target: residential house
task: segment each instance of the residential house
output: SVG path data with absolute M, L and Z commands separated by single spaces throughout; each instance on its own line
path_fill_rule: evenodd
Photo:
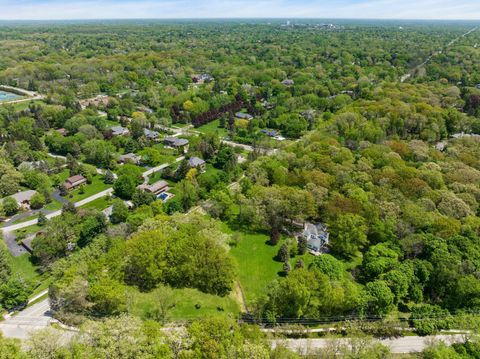
M 199 170 L 201 172 L 205 172 L 206 168 L 206 162 L 202 159 L 198 157 L 191 157 L 188 161 L 188 163 L 191 168 L 195 168 Z
M 286 86 L 292 86 L 294 85 L 294 81 L 290 79 L 286 79 L 282 81 L 282 84 Z
M 158 196 L 167 191 L 169 187 L 168 188 L 168 183 L 165 181 L 161 180 L 151 185 L 145 184 L 140 185 L 138 188 L 146 192 L 152 193 Z
M 201 74 L 197 74 L 192 76 L 192 82 L 196 84 L 202 84 L 211 82 L 215 79 L 210 75 L 205 73 Z
M 126 128 L 121 126 L 114 126 L 110 128 L 110 130 L 112 134 L 112 136 L 125 136 L 129 135 L 130 131 Z
M 30 207 L 30 203 L 31 199 L 37 192 L 34 190 L 25 190 L 27 191 L 22 191 L 14 194 L 8 197 L 15 199 L 20 207 L 24 208 L 25 209 L 29 209 Z
M 261 132 L 266 135 L 270 137 L 274 137 L 278 136 L 278 132 L 274 130 L 262 129 Z
M 63 136 L 65 136 L 69 133 L 68 132 L 65 128 L 60 128 L 56 130 L 56 132 Z
M 171 136 L 164 138 L 164 145 L 168 147 L 177 149 L 181 152 L 185 153 L 188 151 L 189 145 L 189 141 L 186 139 L 179 138 Z
M 105 107 L 109 104 L 110 100 L 109 96 L 107 95 L 97 95 L 96 97 L 88 99 L 80 100 L 79 102 L 82 109 L 84 109 L 90 106 L 101 107 L 99 106 Z
M 253 119 L 253 116 L 247 113 L 241 112 L 237 112 L 235 115 L 236 118 L 239 119 L 243 120 L 247 120 L 249 121 Z
M 38 170 L 43 172 L 48 173 L 50 170 L 49 166 L 47 162 L 43 160 L 38 160 L 40 161 L 28 162 L 30 161 L 25 161 L 19 164 L 17 167 L 18 170 Z
M 87 183 L 87 179 L 84 176 L 80 175 L 75 175 L 70 177 L 63 183 L 64 187 L 68 190 L 71 190 L 76 188 L 86 183 Z
M 129 153 L 127 154 L 121 155 L 117 160 L 118 163 L 124 163 L 122 164 L 128 163 L 139 164 L 141 161 L 142 157 L 133 153 Z
M 303 233 L 301 234 L 307 241 L 307 247 L 312 254 L 317 255 L 321 254 L 326 248 L 329 242 L 329 233 L 327 230 L 326 226 L 320 223 L 315 224 L 309 223 L 305 223 Z
M 145 128 L 144 130 L 144 134 L 146 138 L 153 141 L 157 141 L 158 140 L 160 136 L 159 132 L 151 130 Z

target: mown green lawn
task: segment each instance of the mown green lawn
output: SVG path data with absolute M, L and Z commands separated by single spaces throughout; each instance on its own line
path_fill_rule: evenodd
M 83 194 L 81 189 L 77 189 L 70 192 L 68 196 L 66 197 L 69 201 L 74 203 L 89 197 L 102 191 L 107 189 L 112 186 L 103 182 L 103 178 L 101 175 L 97 175 L 92 178 L 92 183 L 84 185 L 83 190 Z
M 274 246 L 265 243 L 270 239 L 266 234 L 256 233 L 238 233 L 240 236 L 239 244 L 231 249 L 231 253 L 237 260 L 239 267 L 239 277 L 242 288 L 247 301 L 248 302 L 264 294 L 269 283 L 278 278 L 283 267 L 282 263 L 276 262 L 274 259 L 280 247 L 280 243 Z
M 213 134 L 217 133 L 220 137 L 224 137 L 228 134 L 228 130 L 224 128 L 219 127 L 220 123 L 220 120 L 216 120 L 209 123 L 194 129 L 196 131 L 200 132 L 204 134 Z
M 237 261 L 239 266 L 239 279 L 247 302 L 250 302 L 266 293 L 268 285 L 273 281 L 281 277 L 283 273 L 283 263 L 276 261 L 275 258 L 284 240 L 283 238 L 277 245 L 273 246 L 267 243 L 269 236 L 262 233 L 250 233 L 236 232 L 240 237 L 238 244 L 231 249 L 231 253 Z M 306 267 L 314 260 L 314 256 L 308 253 L 301 256 L 296 256 L 290 259 L 290 264 L 293 269 L 297 261 L 302 259 Z M 231 233 L 231 230 L 225 227 L 221 228 L 227 233 Z
M 62 209 L 63 204 L 55 200 L 51 200 L 53 201 L 45 206 L 44 207 L 45 210 L 56 211 Z
M 43 101 L 39 100 L 34 100 L 30 101 L 26 101 L 18 103 L 10 104 L 0 102 L 0 105 L 9 106 L 13 106 L 14 110 L 17 111 L 22 111 L 28 108 L 29 106 L 32 102 L 36 104 L 37 105 L 41 104 L 45 104 Z
M 81 208 L 90 209 L 94 209 L 102 211 L 103 210 L 109 207 L 112 203 L 112 201 L 110 197 L 103 197 L 98 199 L 97 199 L 82 206 L 81 207 Z
M 187 288 L 182 289 L 173 289 L 173 300 L 175 307 L 170 311 L 169 315 L 171 319 L 180 320 L 187 320 L 205 317 L 209 317 L 219 315 L 224 315 L 228 313 L 236 315 L 241 311 L 236 301 L 231 297 L 221 297 L 209 294 L 203 293 L 195 289 Z M 148 293 L 135 292 L 133 301 L 132 314 L 145 318 L 146 313 L 152 308 L 157 297 L 158 289 Z M 196 309 L 196 304 L 200 308 Z
M 31 225 L 33 226 L 26 227 L 22 229 L 16 230 L 14 233 L 17 235 L 15 236 L 24 235 L 28 235 L 39 231 L 44 227 L 41 227 L 37 225 Z
M 12 273 L 18 274 L 27 280 L 33 280 L 37 279 L 41 276 L 37 271 L 35 266 L 31 263 L 29 254 L 26 253 L 18 257 L 15 257 L 11 255 L 9 257 L 9 263 L 12 269 Z
M 13 274 L 17 274 L 26 280 L 30 282 L 33 287 L 33 292 L 30 297 L 32 297 L 38 294 L 44 290 L 48 288 L 52 281 L 52 278 L 46 273 L 42 274 L 37 270 L 38 268 L 30 261 L 31 255 L 26 253 L 18 257 L 15 257 L 9 254 L 9 263 L 11 267 Z

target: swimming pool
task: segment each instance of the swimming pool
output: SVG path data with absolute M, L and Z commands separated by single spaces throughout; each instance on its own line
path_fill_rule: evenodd
M 22 97 L 18 95 L 13 93 L 2 91 L 0 89 L 0 102 L 3 101 L 9 101 L 19 99 Z

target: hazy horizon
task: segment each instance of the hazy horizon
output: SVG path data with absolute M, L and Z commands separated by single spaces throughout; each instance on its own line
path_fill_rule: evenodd
M 65 0 L 0 0 L 0 21 L 41 21 L 64 20 L 139 20 L 143 19 L 154 20 L 177 20 L 188 19 L 192 20 L 211 19 L 321 19 L 370 20 L 480 20 L 480 6 L 476 0 L 425 0 L 421 1 L 409 0 L 342 0 L 333 2 L 325 0 L 224 0 L 218 1 L 208 0 L 204 1 L 184 0 L 142 0 L 138 1 L 128 0 Z

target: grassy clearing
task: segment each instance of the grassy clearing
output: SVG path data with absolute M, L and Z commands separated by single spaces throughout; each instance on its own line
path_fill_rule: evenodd
M 14 110 L 17 111 L 22 111 L 28 108 L 31 103 L 34 103 L 38 105 L 41 104 L 45 105 L 45 103 L 43 101 L 39 100 L 34 100 L 30 101 L 25 101 L 17 103 L 10 104 L 5 102 L 1 102 L 0 100 L 0 105 L 7 106 L 13 106 Z
M 37 271 L 36 267 L 32 263 L 30 260 L 30 255 L 27 253 L 17 257 L 9 256 L 9 263 L 12 269 L 12 273 L 15 273 L 20 275 L 24 278 L 28 280 L 34 280 L 39 279 L 40 275 Z
M 86 209 L 90 209 L 103 210 L 109 207 L 112 203 L 112 201 L 110 197 L 104 197 L 97 199 L 82 206 L 80 207 Z
M 18 257 L 15 257 L 11 255 L 9 257 L 9 263 L 12 269 L 12 273 L 20 275 L 23 278 L 31 283 L 34 288 L 32 293 L 29 297 L 33 297 L 37 295 L 48 288 L 52 282 L 52 278 L 46 273 L 43 274 L 38 271 L 38 267 L 31 262 L 31 255 L 26 253 Z
M 240 311 L 238 304 L 232 297 L 221 297 L 203 293 L 195 289 L 186 288 L 184 289 L 173 289 L 173 294 L 175 306 L 169 314 L 171 319 L 180 320 L 188 320 L 198 318 L 229 314 L 237 315 Z M 158 291 L 154 291 L 147 293 L 143 293 L 135 292 L 133 301 L 132 314 L 145 318 L 146 313 L 153 308 L 153 304 L 157 300 L 156 298 Z
M 257 233 L 240 233 L 240 240 L 236 247 L 231 249 L 231 253 L 236 259 L 239 265 L 239 278 L 247 301 L 249 302 L 265 293 L 266 288 L 268 284 L 279 277 L 283 267 L 282 263 L 276 262 L 274 259 L 280 247 L 280 243 L 275 246 L 272 246 L 266 243 L 270 238 L 265 234 Z
M 73 191 L 66 197 L 69 201 L 73 202 L 77 202 L 84 199 L 96 194 L 111 187 L 111 185 L 105 184 L 101 175 L 97 175 L 92 178 L 92 183 L 84 186 L 83 189 L 77 189 Z
M 17 230 L 14 232 L 16 236 L 25 235 L 27 235 L 39 232 L 39 231 L 43 228 L 37 225 L 33 225 L 28 227 L 27 227 Z
M 45 210 L 54 211 L 56 211 L 62 209 L 62 203 L 59 202 L 55 200 L 51 200 L 53 201 L 45 206 L 44 207 Z
M 220 120 L 216 120 L 209 123 L 199 127 L 194 130 L 204 134 L 217 134 L 222 137 L 223 137 L 227 136 L 228 132 L 228 130 L 224 128 L 219 127 L 220 123 Z
M 16 220 L 11 223 L 15 224 L 18 224 L 26 222 L 31 220 L 36 219 L 38 218 L 38 214 L 34 214 L 36 215 L 33 215 L 21 218 L 21 219 Z
M 250 302 L 266 293 L 266 289 L 271 282 L 281 277 L 283 270 L 283 263 L 276 261 L 275 258 L 279 250 L 285 239 L 283 239 L 275 246 L 268 244 L 269 236 L 262 233 L 249 233 L 237 232 L 240 237 L 238 244 L 231 249 L 231 253 L 236 259 L 239 265 L 239 279 L 247 302 Z M 307 268 L 315 257 L 308 253 L 301 256 L 297 255 L 289 260 L 293 269 L 297 261 L 301 259 Z M 232 230 L 223 224 L 222 229 L 225 233 L 232 234 Z

